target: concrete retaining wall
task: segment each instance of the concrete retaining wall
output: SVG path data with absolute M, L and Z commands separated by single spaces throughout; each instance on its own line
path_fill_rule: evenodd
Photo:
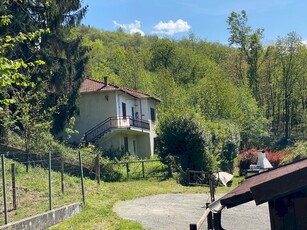
M 36 230 L 45 229 L 61 222 L 64 220 L 69 218 L 79 213 L 82 209 L 82 205 L 78 203 L 74 203 L 60 208 L 54 209 L 50 211 L 30 217 L 26 218 L 22 220 L 10 223 L 6 225 L 0 227 L 0 230 L 14 230 L 18 229 L 27 230 L 31 230 L 35 229 Z

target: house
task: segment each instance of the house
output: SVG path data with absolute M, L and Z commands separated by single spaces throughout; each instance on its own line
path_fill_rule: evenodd
M 113 84 L 109 84 L 106 76 L 103 82 L 87 79 L 83 83 L 80 89 L 79 115 L 77 115 L 74 128 L 80 132 L 72 136 L 72 142 L 80 142 L 81 138 L 85 143 L 91 143 L 100 147 L 104 150 L 117 151 L 123 151 L 135 154 L 141 158 L 149 157 L 153 155 L 154 151 L 154 140 L 156 136 L 155 130 L 157 122 L 157 113 L 156 107 L 161 101 L 157 98 L 149 95 L 145 93 L 117 86 Z
M 268 201 L 270 215 L 271 229 L 276 229 L 280 230 L 293 229 L 300 230 L 307 229 L 307 159 L 303 159 L 303 160 L 289 164 L 257 174 L 247 179 L 237 187 L 216 201 L 209 205 L 212 212 L 216 213 L 217 219 L 220 219 L 219 215 L 224 207 L 231 208 L 253 200 L 254 200 L 257 206 Z M 261 229 L 261 223 L 259 223 L 259 229 Z M 214 229 L 222 229 L 218 227 Z

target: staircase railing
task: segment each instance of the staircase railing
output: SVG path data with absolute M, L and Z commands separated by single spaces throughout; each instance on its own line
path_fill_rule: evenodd
M 82 141 L 87 142 L 85 143 L 93 142 L 99 138 L 105 135 L 105 134 L 113 129 L 129 128 L 133 127 L 137 128 L 141 128 L 143 130 L 150 130 L 150 126 L 149 122 L 131 117 L 110 117 L 105 120 L 89 130 L 85 133 L 82 139 Z

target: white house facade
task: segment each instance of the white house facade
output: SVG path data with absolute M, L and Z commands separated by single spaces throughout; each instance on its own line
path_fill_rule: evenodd
M 159 99 L 142 92 L 120 87 L 107 82 L 106 76 L 103 82 L 87 79 L 84 81 L 80 89 L 79 113 L 76 119 L 74 128 L 80 132 L 72 136 L 72 142 L 78 143 L 81 139 L 87 143 L 91 143 L 105 150 L 116 150 L 125 151 L 136 155 L 141 158 L 152 156 L 154 152 L 154 139 L 156 136 L 155 128 L 157 123 L 157 114 L 156 106 L 160 103 Z

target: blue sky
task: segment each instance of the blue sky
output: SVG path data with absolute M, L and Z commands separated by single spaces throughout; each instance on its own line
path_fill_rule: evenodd
M 118 27 L 122 27 L 127 33 L 133 33 L 138 32 L 144 35 L 151 35 L 166 36 L 170 38 L 179 39 L 182 37 L 188 37 L 190 32 L 194 33 L 197 38 L 213 42 L 228 43 L 229 32 L 227 26 L 226 20 L 232 11 L 239 12 L 246 10 L 249 20 L 248 24 L 254 29 L 259 28 L 264 28 L 264 43 L 270 43 L 280 37 L 284 37 L 290 32 L 294 31 L 301 36 L 302 40 L 307 40 L 307 0 L 83 0 L 83 4 L 88 4 L 89 8 L 85 18 L 81 23 L 105 30 L 115 31 Z

